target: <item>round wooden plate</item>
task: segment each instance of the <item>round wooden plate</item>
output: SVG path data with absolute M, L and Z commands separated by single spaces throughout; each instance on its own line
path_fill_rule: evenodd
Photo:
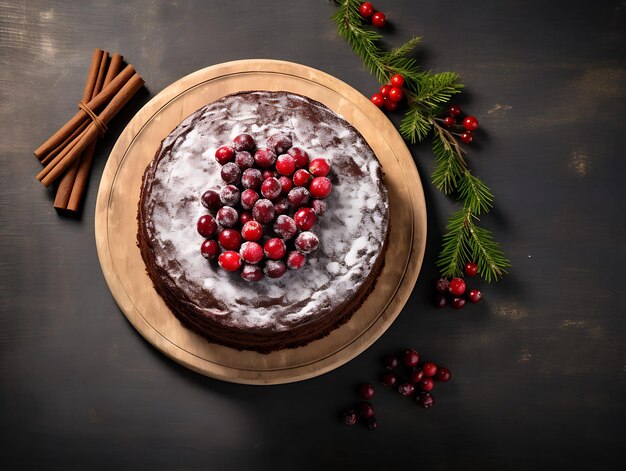
M 251 384 L 273 384 L 297 381 L 323 374 L 351 360 L 380 337 L 398 315 L 412 291 L 422 264 L 426 239 L 426 211 L 422 185 L 411 155 L 394 126 L 369 100 L 347 84 L 323 72 L 295 63 L 271 60 L 244 60 L 220 64 L 192 73 L 164 89 L 139 111 L 120 136 L 109 157 L 100 185 L 96 207 L 95 232 L 99 259 L 110 290 L 126 317 L 148 342 L 177 362 L 202 374 L 228 381 Z M 248 90 L 288 91 L 307 96 L 322 103 L 342 116 L 361 132 L 382 164 L 389 191 L 391 214 L 390 242 L 385 265 L 374 291 L 350 321 L 324 338 L 303 347 L 266 354 L 236 350 L 210 343 L 181 325 L 153 288 L 136 244 L 137 223 L 136 218 L 142 175 L 163 140 L 183 119 L 206 104 L 231 93 Z

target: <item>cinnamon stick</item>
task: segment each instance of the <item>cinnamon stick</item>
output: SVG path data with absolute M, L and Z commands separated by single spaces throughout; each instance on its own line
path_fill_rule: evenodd
M 67 169 L 80 155 L 98 136 L 98 129 L 96 124 L 91 122 L 78 141 L 70 151 L 60 159 L 56 158 L 37 175 L 37 179 L 45 186 L 47 187 L 59 178 Z M 111 100 L 98 117 L 106 125 L 144 84 L 144 80 L 136 73 L 124 85 L 120 90 Z M 109 86 L 119 78 L 121 74 L 113 80 Z
M 89 123 L 88 121 L 84 121 L 69 137 L 44 157 L 40 161 L 42 165 L 47 165 L 51 161 L 62 151 L 66 148 L 69 143 L 71 142 L 80 134 L 85 130 Z

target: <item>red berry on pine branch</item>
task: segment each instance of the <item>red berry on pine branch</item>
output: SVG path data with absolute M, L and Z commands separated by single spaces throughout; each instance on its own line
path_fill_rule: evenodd
M 380 108 L 383 106 L 385 100 L 383 95 L 378 93 L 379 94 L 374 94 L 370 99 L 371 102 L 375 105 Z
M 450 127 L 454 126 L 456 122 L 455 118 L 451 116 L 447 116 L 443 121 L 443 122 L 446 127 Z
M 468 116 L 464 119 L 463 124 L 464 128 L 468 131 L 474 131 L 479 128 L 479 124 L 477 118 L 473 116 Z
M 449 114 L 453 117 L 459 117 L 462 113 L 462 111 L 460 107 L 456 105 L 452 105 L 449 109 Z
M 401 88 L 399 87 L 393 86 L 389 92 L 389 99 L 395 102 L 398 102 L 402 100 L 403 96 L 403 92 Z
M 462 133 L 460 137 L 461 137 L 462 142 L 469 144 L 473 142 L 473 136 L 471 132 L 470 131 L 466 131 Z
M 383 97 L 387 97 L 392 87 L 392 85 L 390 84 L 388 84 L 381 87 L 379 92 Z
M 367 19 L 371 17 L 374 13 L 374 8 L 371 2 L 366 2 L 362 4 L 361 5 L 359 11 L 360 15 L 364 18 Z
M 386 24 L 386 17 L 384 13 L 380 12 L 375 12 L 371 18 L 372 23 L 375 27 L 379 28 L 383 28 Z
M 391 111 L 391 112 L 395 111 L 398 107 L 398 102 L 394 101 L 389 98 L 386 98 L 384 102 L 384 106 L 387 111 Z
M 405 82 L 404 76 L 400 74 L 395 74 L 397 75 L 392 76 L 390 80 L 391 84 L 396 87 L 402 87 L 404 84 L 404 80 Z

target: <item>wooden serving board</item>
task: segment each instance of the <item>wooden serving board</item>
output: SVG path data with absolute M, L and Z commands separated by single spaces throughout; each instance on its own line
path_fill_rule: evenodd
M 164 89 L 139 111 L 120 136 L 110 155 L 100 184 L 96 207 L 95 230 L 98 253 L 103 272 L 112 293 L 125 316 L 147 341 L 178 363 L 205 375 L 232 382 L 252 384 L 277 384 L 307 379 L 327 372 L 347 362 L 362 352 L 383 334 L 400 312 L 412 291 L 421 267 L 426 243 L 426 207 L 420 179 L 410 153 L 394 126 L 369 100 L 347 84 L 323 72 L 295 63 L 271 60 L 245 60 L 225 63 L 206 68 L 186 76 Z M 382 164 L 389 192 L 391 213 L 390 241 L 385 265 L 374 291 L 350 321 L 324 338 L 303 347 L 264 354 L 236 350 L 210 343 L 181 325 L 153 288 L 136 244 L 137 223 L 136 218 L 142 175 L 155 154 L 162 140 L 186 117 L 208 103 L 234 92 L 251 90 L 288 91 L 307 96 L 322 103 L 345 118 L 364 136 Z

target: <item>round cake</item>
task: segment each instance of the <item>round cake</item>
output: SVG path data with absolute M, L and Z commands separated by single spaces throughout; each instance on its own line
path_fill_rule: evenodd
M 213 342 L 234 348 L 265 352 L 298 347 L 325 336 L 349 319 L 372 291 L 384 264 L 389 230 L 388 195 L 379 161 L 361 134 L 345 120 L 319 102 L 288 92 L 251 91 L 229 95 L 205 106 L 182 121 L 164 140 L 144 174 L 138 211 L 138 245 L 148 273 L 156 290 L 183 325 Z M 330 165 L 330 170 L 326 176 L 333 187 L 324 200 L 309 198 L 303 203 L 286 205 L 285 190 L 273 203 L 279 206 L 278 199 L 284 203 L 283 213 L 297 219 L 293 211 L 315 212 L 314 225 L 310 230 L 316 235 L 317 250 L 300 250 L 296 237 L 309 235 L 308 226 L 298 225 L 297 234 L 284 241 L 288 251 L 304 263 L 297 267 L 290 263 L 267 261 L 248 267 L 257 271 L 264 262 L 266 276 L 256 282 L 243 279 L 241 270 L 223 270 L 222 258 L 207 260 L 200 251 L 205 240 L 196 223 L 205 215 L 216 219 L 216 212 L 203 205 L 202 197 L 209 188 L 218 191 L 226 186 L 222 164 L 215 157 L 221 147 L 234 148 L 233 140 L 240 135 L 251 135 L 257 148 L 271 148 L 277 155 L 303 149 L 311 161 L 319 157 Z M 282 233 L 273 229 L 274 222 L 260 219 L 264 239 L 280 238 Z M 214 230 L 219 252 L 227 253 L 220 234 L 225 228 L 220 225 Z M 273 262 L 287 266 L 277 277 L 268 270 Z M 249 219 L 257 212 L 244 211 L 239 201 L 230 205 Z M 239 221 L 226 226 L 239 237 L 243 228 Z M 289 143 L 276 143 L 276 135 L 289 137 Z M 238 245 L 227 252 L 237 259 Z

